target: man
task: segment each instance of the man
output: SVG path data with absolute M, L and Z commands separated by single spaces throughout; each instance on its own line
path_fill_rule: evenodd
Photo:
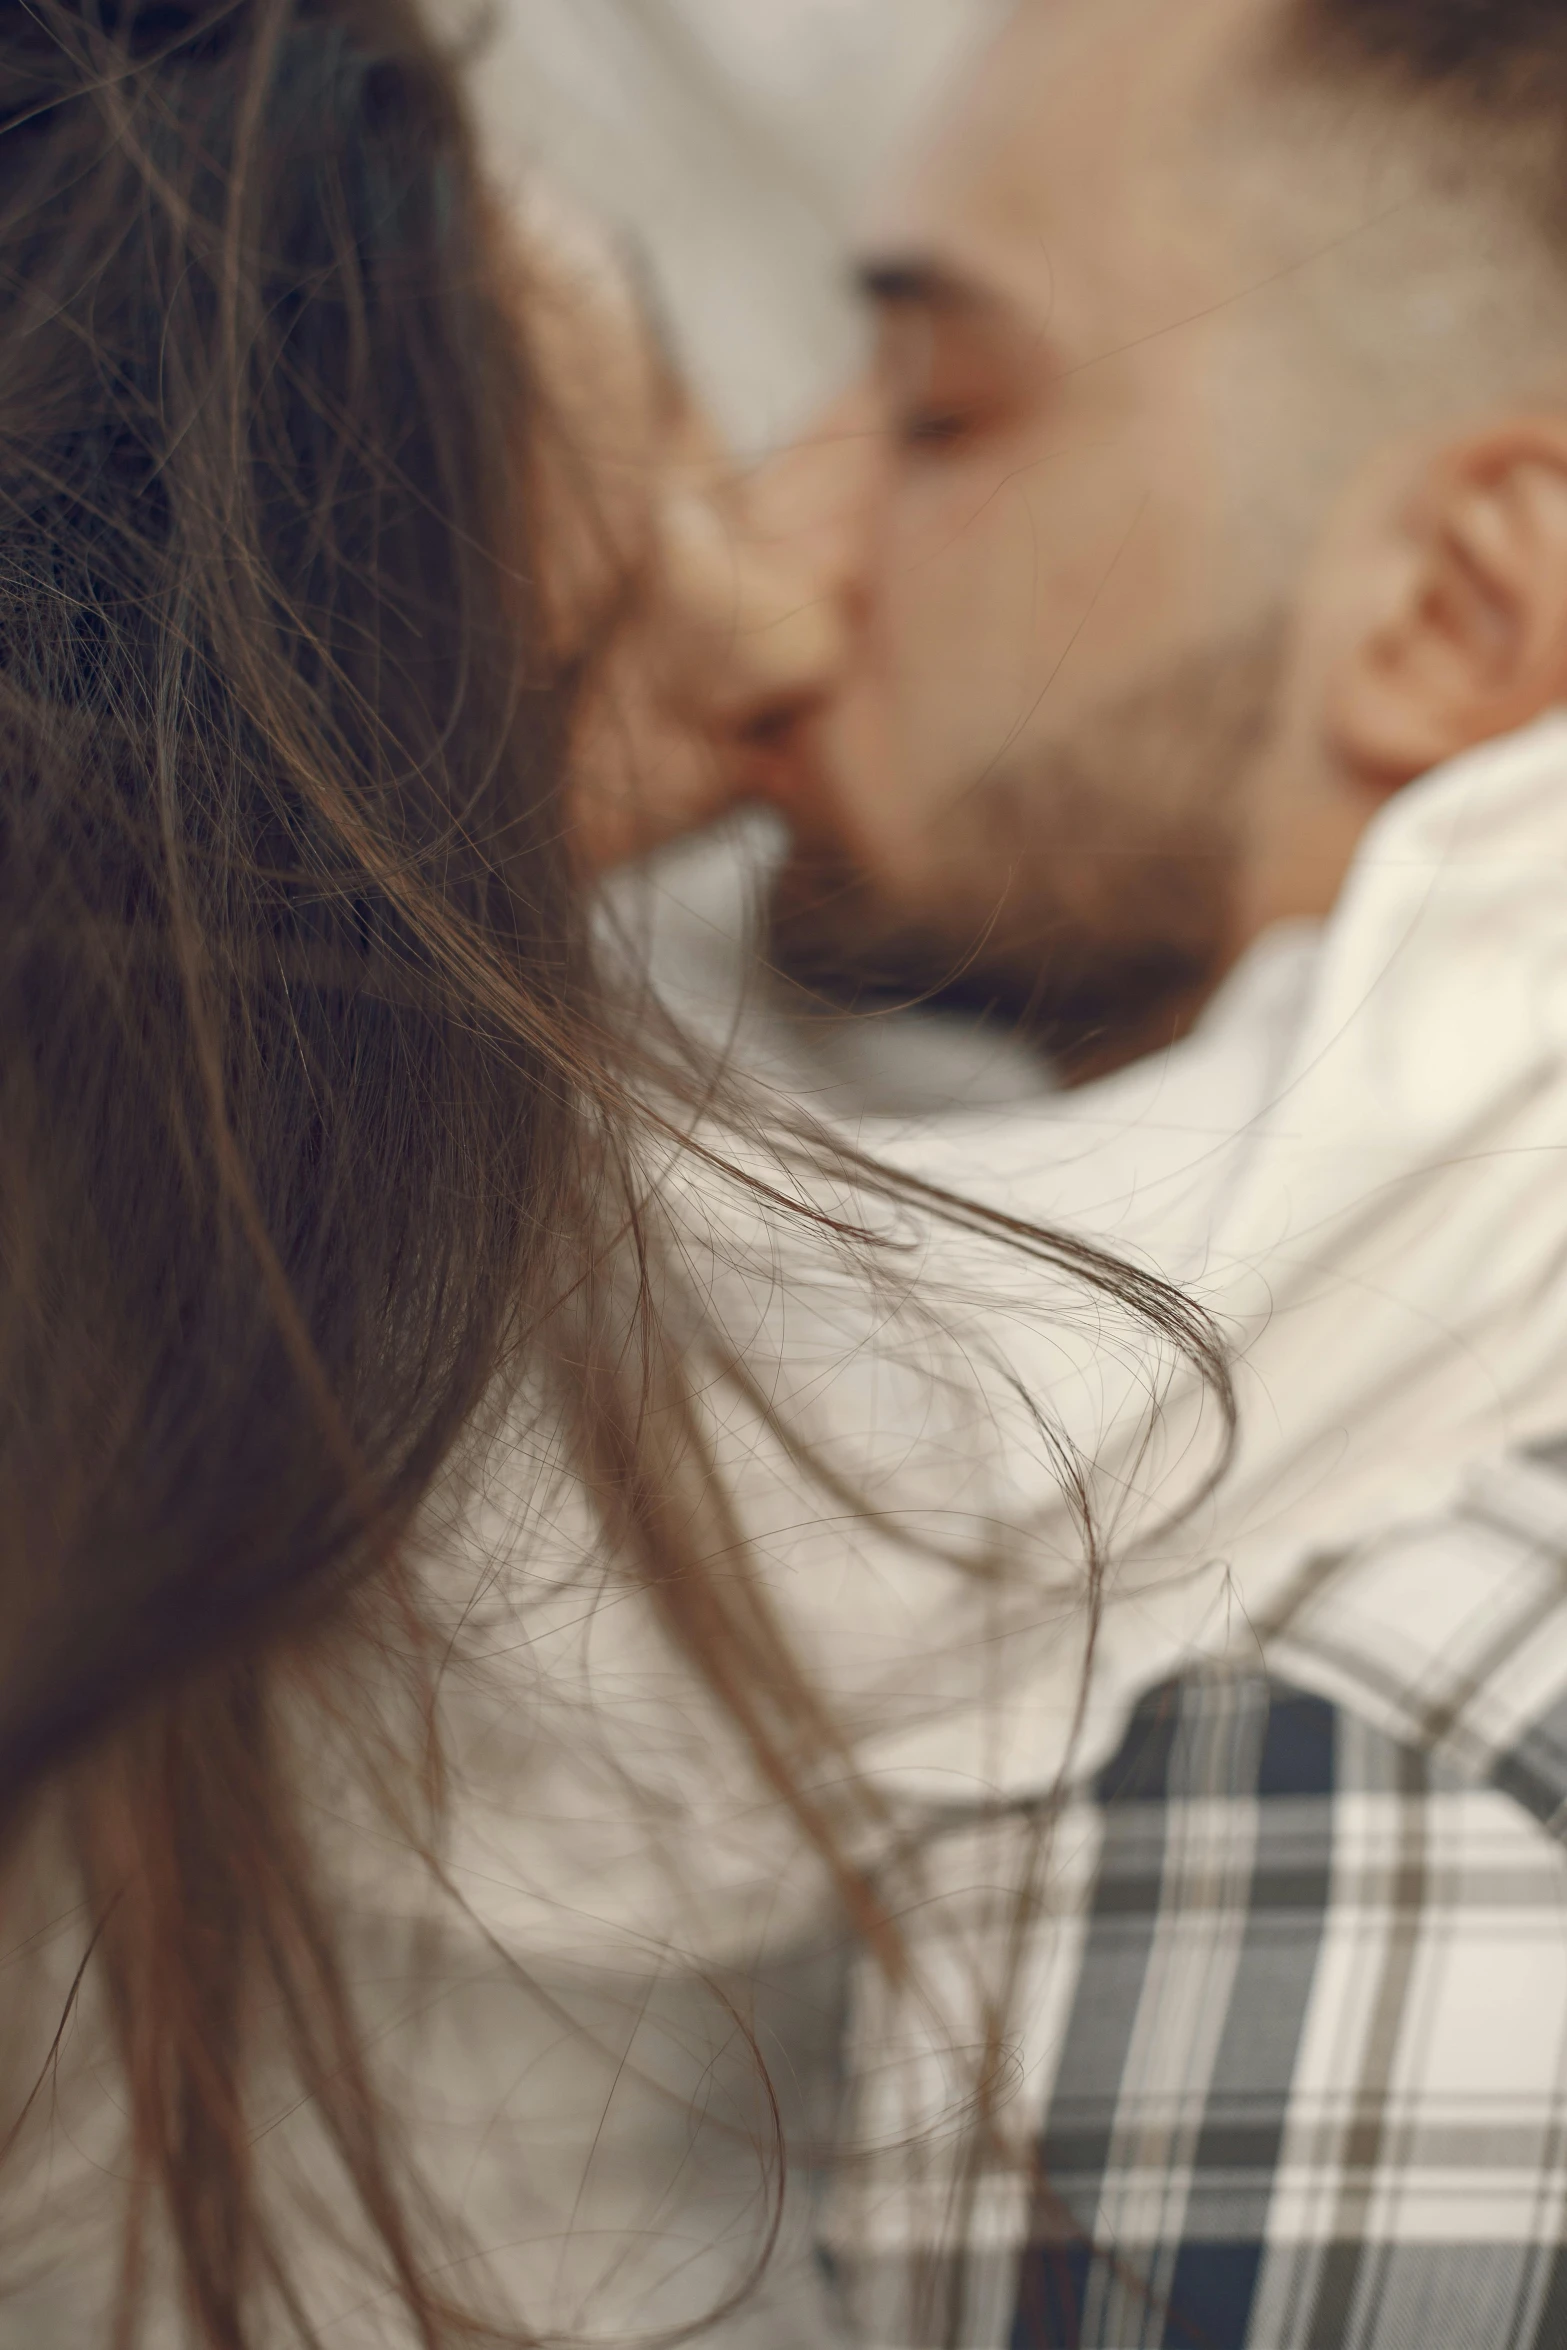
M 1555 813 L 1563 799 L 1549 714 L 1567 697 L 1567 254 L 1551 212 L 1567 163 L 1554 144 L 1562 41 L 1554 12 L 1347 0 L 1029 0 L 879 226 L 862 275 L 882 320 L 875 371 L 814 440 L 755 485 L 745 532 L 704 510 L 680 475 L 667 537 L 687 619 L 680 690 L 726 744 L 725 758 L 683 768 L 663 805 L 642 753 L 583 813 L 600 862 L 744 797 L 771 802 L 790 829 L 772 929 L 780 955 L 834 993 L 960 994 L 1030 1024 L 1082 1084 L 1055 1097 L 1008 1066 L 997 1108 L 863 1130 L 949 1182 L 1130 1249 L 1198 1287 L 1247 1334 L 1255 1404 L 1225 1527 L 1277 1552 L 1426 1491 L 1435 1467 L 1567 1422 L 1556 1300 Z M 751 1032 L 767 1064 L 831 1107 L 854 1098 L 811 1016 Z M 718 930 L 708 972 L 674 971 L 693 1006 L 731 982 Z M 907 1105 L 873 1068 L 858 1106 Z M 654 898 L 679 899 L 685 877 L 655 867 Z M 676 959 L 698 963 L 689 920 L 673 925 Z
M 879 230 L 864 276 L 882 323 L 875 377 L 757 504 L 763 536 L 817 562 L 813 651 L 737 712 L 731 786 L 772 800 L 791 828 L 772 924 L 776 959 L 837 1004 L 946 994 L 1029 1027 L 1078 1090 L 872 1138 L 959 1189 L 1087 1228 L 1197 1286 L 1242 1334 L 1242 1446 L 1208 1514 L 1154 1554 L 1218 1564 L 1169 1584 L 1135 1574 L 1105 1618 L 1081 1721 L 1036 1649 L 985 1719 L 931 1721 L 870 1755 L 887 1784 L 949 1818 L 908 1916 L 925 2002 L 862 1984 L 856 2036 L 862 2164 L 827 2229 L 852 2325 L 872 2342 L 1252 2345 L 1252 2350 L 1552 2350 L 1567 2337 L 1567 1863 L 1562 1859 L 1566 1492 L 1551 1441 L 1567 1424 L 1567 787 L 1567 642 L 1567 21 L 1540 0 L 1031 0 Z M 953 2051 L 991 2048 L 986 2127 L 944 2133 L 972 2083 Z
M 1567 2340 L 1567 1874 L 1560 1848 L 1566 1489 L 1547 1455 L 1450 1478 L 1461 1457 L 1564 1426 L 1567 1065 L 1561 1003 L 1567 737 L 1547 715 L 1567 697 L 1567 25 L 1558 9 L 1403 0 L 1038 0 L 1018 22 L 883 228 L 865 280 L 883 318 L 859 536 L 846 544 L 842 680 L 776 753 L 770 785 L 795 829 L 776 908 L 779 957 L 837 992 L 944 986 L 1026 1020 L 1077 1076 L 1124 1065 L 1197 1025 L 1191 1042 L 1082 1094 L 1052 1147 L 1010 1141 L 1016 1198 L 1087 1214 L 1234 1309 L 1250 1265 L 1272 1292 L 1247 1364 L 1248 1430 L 1216 1531 L 1233 1574 L 1219 1619 L 1109 1624 L 1098 1701 L 1057 1803 L 1050 1738 L 1008 1770 L 1020 1810 L 938 1841 L 916 1935 L 931 1981 L 978 1981 L 929 2019 L 867 1977 L 858 2006 L 859 2129 L 883 2153 L 842 2194 L 829 2234 L 862 2339 L 1483 2350 Z M 963 2090 L 952 2058 L 1004 1978 L 1015 2093 L 952 2158 L 928 2151 Z M 1293 1005 L 1248 1092 L 1203 1009 L 1226 972 L 1229 1045 L 1262 1025 L 1278 924 L 1333 916 L 1283 985 Z M 990 1892 L 1029 1873 L 1048 1897 L 1022 1958 Z M 1187 1129 L 1186 1154 L 1149 1143 L 1147 1124 Z M 1423 1518 L 1354 1543 L 1403 1505 Z M 1064 1169 L 1061 1132 L 1090 1137 Z
M 1465 591 L 1500 625 L 1496 570 L 1472 561 L 1470 535 L 1517 506 L 1521 529 L 1544 530 L 1560 492 L 1559 396 L 1567 339 L 1560 256 L 1543 228 L 1555 193 L 1550 159 L 1519 152 L 1549 130 L 1543 101 L 1503 155 L 1447 89 L 1449 119 L 1388 139 L 1389 89 L 1326 78 L 1336 27 L 1300 20 L 1300 62 L 1271 95 L 1244 91 L 1245 55 L 1269 38 L 1268 12 L 1124 8 L 1029 7 L 900 199 L 885 208 L 863 277 L 881 324 L 873 382 L 836 420 L 861 450 L 860 512 L 839 549 L 843 671 L 825 733 L 800 723 L 775 757 L 771 787 L 796 831 L 778 932 L 791 960 L 812 949 L 824 973 L 921 991 L 946 980 L 1031 1020 L 1072 1059 L 1119 1060 L 1178 1031 L 1247 938 L 1283 915 L 1327 912 L 1361 831 L 1386 795 L 1460 749 L 1505 732 L 1556 695 L 1549 611 L 1539 613 L 1538 668 L 1500 674 L 1460 709 L 1454 663 L 1445 705 L 1373 727 L 1346 661 L 1354 638 L 1401 624 L 1397 598 Z M 1313 609 L 1334 613 L 1333 642 L 1308 641 Z M 1301 736 L 1323 718 L 1336 731 L 1324 747 Z

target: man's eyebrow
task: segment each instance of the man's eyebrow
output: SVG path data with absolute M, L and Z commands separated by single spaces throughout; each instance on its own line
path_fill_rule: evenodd
M 997 308 L 996 297 L 980 284 L 935 258 L 918 255 L 870 256 L 856 265 L 853 280 L 862 298 L 876 308 L 975 312 Z

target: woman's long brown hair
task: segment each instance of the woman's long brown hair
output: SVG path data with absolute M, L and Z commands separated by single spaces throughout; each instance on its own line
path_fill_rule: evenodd
M 561 794 L 579 682 L 548 648 L 529 483 L 546 439 L 517 302 L 501 295 L 486 207 L 452 73 L 407 0 L 0 0 L 0 1831 L 14 1860 L 46 1802 L 63 1828 L 96 1926 L 92 1958 L 125 2080 L 130 2150 L 119 2324 L 126 2343 L 165 2238 L 194 2341 L 242 2350 L 283 2322 L 314 2339 L 293 2261 L 255 2180 L 250 2078 L 259 2025 L 317 2115 L 389 2293 L 426 2346 L 478 2337 L 432 2284 L 391 2130 L 366 2065 L 301 1820 L 281 1693 L 326 1686 L 325 1656 L 361 1648 L 420 1672 L 420 1604 L 403 1555 L 416 1514 L 500 1375 L 556 1338 L 552 1370 L 606 1523 L 745 1732 L 761 1768 L 829 1853 L 837 1847 L 797 1764 L 832 1731 L 751 1578 L 704 1578 L 692 1525 L 714 1503 L 639 1248 L 627 1137 L 635 1093 L 610 1044 L 562 837 Z M 1152 1285 L 1130 1284 L 1134 1307 L 1199 1354 L 1204 1334 Z M 1053 1244 L 1044 1253 L 1112 1289 L 1114 1269 Z

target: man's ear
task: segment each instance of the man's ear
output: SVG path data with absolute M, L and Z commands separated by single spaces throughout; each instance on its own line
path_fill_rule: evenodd
M 1339 637 L 1326 684 L 1326 718 L 1334 750 L 1345 766 L 1374 789 L 1394 790 L 1461 752 L 1515 730 L 1567 697 L 1567 416 L 1516 419 L 1441 453 L 1374 518 L 1375 545 L 1357 532 L 1359 580 L 1343 579 L 1345 607 L 1355 613 L 1354 630 Z

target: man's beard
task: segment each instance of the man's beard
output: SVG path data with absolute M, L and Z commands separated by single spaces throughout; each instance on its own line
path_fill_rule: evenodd
M 1276 619 L 1242 639 L 1184 660 L 1151 684 L 1096 712 L 1070 736 L 995 768 L 938 827 L 944 903 L 900 914 L 834 844 L 797 844 L 777 881 L 770 911 L 770 957 L 780 971 L 835 1007 L 870 1011 L 898 1003 L 937 1004 L 992 1016 L 1036 1041 L 1070 1080 L 1114 1068 L 1181 1035 L 1216 983 L 1232 955 L 1244 782 L 1274 717 L 1283 664 L 1284 626 Z

